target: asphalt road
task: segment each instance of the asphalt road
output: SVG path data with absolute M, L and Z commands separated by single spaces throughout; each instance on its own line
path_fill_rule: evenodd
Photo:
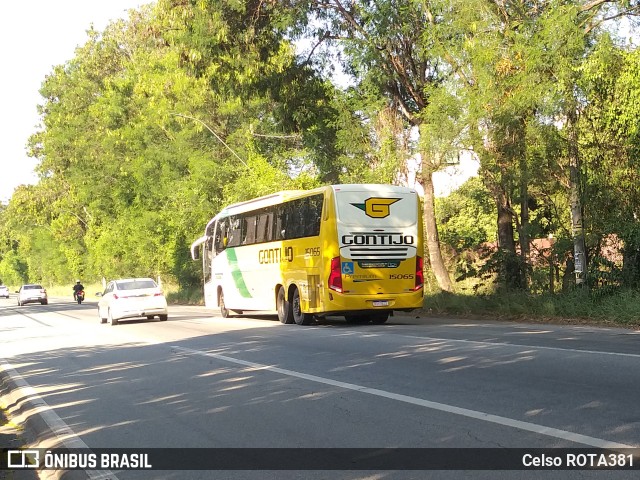
M 224 319 L 215 312 L 198 307 L 171 307 L 169 322 L 133 320 L 116 326 L 99 324 L 95 302 L 78 305 L 66 299 L 53 299 L 49 305 L 16 306 L 14 299 L 0 301 L 0 368 L 5 379 L 14 379 L 11 388 L 4 384 L 2 404 L 13 406 L 18 419 L 28 424 L 33 447 L 60 446 L 90 448 L 256 448 L 311 449 L 279 451 L 292 461 L 338 454 L 325 448 L 451 448 L 442 455 L 465 455 L 468 449 L 482 448 L 495 457 L 495 450 L 569 448 L 640 448 L 640 332 L 624 329 L 421 318 L 397 315 L 384 325 L 348 325 L 342 320 L 327 320 L 315 326 L 282 325 L 272 316 L 243 316 Z M 338 478 L 353 479 L 462 478 L 638 478 L 638 471 L 538 470 L 462 470 L 240 471 L 138 471 L 112 469 L 89 474 L 91 478 L 134 479 Z M 419 450 L 416 454 L 431 455 L 431 450 Z M 263 450 L 247 451 L 261 456 Z

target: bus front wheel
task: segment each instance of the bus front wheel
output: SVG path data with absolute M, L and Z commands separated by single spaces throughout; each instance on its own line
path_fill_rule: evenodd
M 293 292 L 291 306 L 292 306 L 293 318 L 296 324 L 301 325 L 308 325 L 312 323 L 314 318 L 311 314 L 304 313 L 301 311 L 299 290 L 296 287 Z
M 223 291 L 220 291 L 219 296 L 219 303 L 221 315 L 224 318 L 229 318 L 230 314 L 230 312 L 228 308 L 227 310 L 224 300 L 224 296 Z
M 291 305 L 291 303 L 286 301 L 285 298 L 284 288 L 280 287 L 277 293 L 276 304 L 278 316 L 279 321 L 284 324 L 289 324 L 293 323 L 293 315 Z

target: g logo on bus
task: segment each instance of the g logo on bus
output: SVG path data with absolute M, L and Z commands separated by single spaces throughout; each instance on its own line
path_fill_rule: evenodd
M 390 215 L 390 206 L 400 200 L 400 198 L 392 198 L 370 197 L 362 204 L 351 204 L 354 206 L 364 211 L 367 216 L 374 218 L 384 218 Z

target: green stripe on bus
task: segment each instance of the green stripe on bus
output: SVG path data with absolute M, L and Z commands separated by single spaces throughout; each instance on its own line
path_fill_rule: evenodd
M 230 269 L 233 280 L 237 289 L 240 293 L 243 298 L 253 298 L 248 290 L 241 272 L 238 266 L 238 262 L 236 253 L 235 248 L 228 248 L 226 251 Z

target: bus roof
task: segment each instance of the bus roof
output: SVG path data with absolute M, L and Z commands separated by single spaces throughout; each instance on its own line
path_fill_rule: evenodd
M 229 205 L 222 210 L 219 215 L 230 215 L 234 213 L 239 213 L 277 204 L 293 199 L 320 193 L 330 189 L 334 191 L 369 191 L 372 193 L 393 192 L 404 193 L 416 193 L 415 189 L 407 187 L 384 184 L 338 184 L 334 185 L 324 186 L 309 190 L 286 190 L 249 200 Z
M 384 184 L 337 184 L 335 185 L 322 186 L 309 190 L 285 190 L 253 199 L 229 205 L 222 209 L 212 220 L 210 224 L 219 218 L 254 210 L 269 206 L 278 204 L 293 199 L 312 195 L 322 193 L 330 189 L 336 192 L 360 192 L 365 191 L 373 194 L 388 193 L 392 192 L 409 194 L 410 193 L 417 193 L 415 189 L 407 187 Z
M 336 185 L 331 185 L 331 187 L 335 192 L 344 191 L 371 192 L 372 194 L 381 193 L 392 192 L 409 194 L 410 193 L 417 193 L 414 188 L 385 184 L 340 184 Z
M 287 190 L 245 201 L 232 204 L 227 206 L 220 212 L 219 216 L 225 216 L 237 213 L 241 213 L 245 211 L 249 211 L 281 203 L 287 200 L 302 196 L 314 191 L 300 190 Z

